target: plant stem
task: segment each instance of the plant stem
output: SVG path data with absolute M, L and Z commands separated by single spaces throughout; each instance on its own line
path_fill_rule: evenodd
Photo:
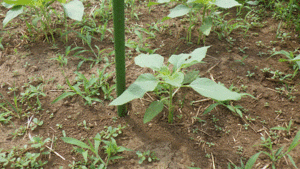
M 115 50 L 116 70 L 117 91 L 117 95 L 119 96 L 124 92 L 125 88 L 125 26 L 124 5 L 124 0 L 113 0 L 113 7 L 114 35 L 114 42 Z M 126 104 L 118 106 L 118 114 L 120 117 L 126 115 Z
M 172 103 L 173 93 L 173 89 L 171 85 L 169 85 L 169 106 L 168 104 L 169 110 L 168 121 L 169 123 L 173 123 L 173 108 Z

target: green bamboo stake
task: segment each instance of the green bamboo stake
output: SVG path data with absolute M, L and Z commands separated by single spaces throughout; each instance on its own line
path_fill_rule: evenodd
M 124 0 L 113 0 L 113 11 L 114 31 L 114 41 L 115 53 L 116 71 L 117 91 L 117 95 L 119 96 L 124 92 L 125 88 L 125 29 L 124 31 L 125 27 L 124 19 L 125 21 L 124 12 Z M 126 105 L 122 105 L 118 106 L 118 115 L 121 117 L 126 115 Z

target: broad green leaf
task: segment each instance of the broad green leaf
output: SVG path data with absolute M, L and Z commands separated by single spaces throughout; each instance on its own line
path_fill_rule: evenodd
M 163 76 L 170 75 L 171 73 L 168 66 L 164 65 L 160 68 L 159 73 L 159 74 Z
M 59 2 L 63 4 L 66 3 L 66 0 L 56 0 Z
M 270 57 L 274 56 L 275 55 L 281 54 L 288 58 L 289 59 L 293 59 L 289 52 L 282 50 L 280 51 L 274 52 Z
M 16 17 L 23 12 L 23 6 L 15 6 L 7 12 L 6 15 L 5 19 L 3 21 L 3 27 L 5 27 L 9 21 L 10 21 Z
M 203 47 L 195 49 L 192 53 L 188 54 L 185 54 L 173 55 L 169 58 L 169 62 L 174 65 L 173 69 L 178 71 L 182 68 L 185 68 L 197 63 L 200 63 L 205 56 L 208 48 L 210 47 L 208 45 L 207 47 Z
M 101 137 L 99 133 L 98 132 L 94 138 L 94 141 L 95 153 L 98 153 L 99 147 L 101 143 Z
M 161 3 L 169 3 L 171 1 L 169 0 L 159 0 L 156 2 Z
M 231 8 L 236 6 L 240 6 L 242 4 L 240 4 L 234 0 L 214 0 L 216 1 L 211 3 L 214 4 L 219 7 L 224 8 Z
M 182 83 L 183 84 L 188 84 L 195 80 L 195 79 L 199 77 L 199 71 L 189 71 L 184 77 L 184 79 Z
M 88 151 L 87 150 L 83 152 L 82 155 L 84 159 L 84 160 L 87 164 L 88 158 Z
M 170 10 L 170 14 L 167 16 L 171 18 L 179 17 L 183 16 L 190 12 L 191 9 L 188 7 L 184 5 L 181 4 L 179 5 L 174 8 Z
M 84 10 L 84 7 L 82 2 L 78 0 L 74 0 L 66 4 L 63 4 L 64 12 L 65 10 L 66 15 L 72 19 L 79 21 L 83 20 L 82 19 L 83 14 Z
M 147 5 L 147 7 L 150 7 L 154 5 L 160 4 L 161 3 L 153 2 L 149 2 Z
M 202 33 L 207 36 L 210 34 L 212 26 L 212 18 L 211 17 L 207 17 L 206 19 L 205 17 L 204 23 L 199 27 L 201 28 L 199 28 Z
M 50 103 L 53 104 L 67 97 L 75 95 L 77 93 L 71 92 L 66 92 L 64 93 L 52 101 L 54 102 Z
M 300 142 L 299 139 L 300 141 L 300 131 L 298 131 L 290 146 L 289 147 L 287 152 L 289 152 L 295 148 Z
M 230 90 L 223 86 L 219 84 L 218 84 L 211 80 L 206 78 L 198 78 L 190 84 L 190 87 L 200 94 L 206 97 L 208 97 L 218 101 L 235 100 L 237 100 L 242 99 L 240 98 L 246 94 L 238 94 L 240 93 L 230 91 Z
M 251 157 L 248 161 L 245 166 L 245 169 L 252 169 L 252 168 L 260 154 L 262 153 L 260 152 L 256 154 Z
M 8 4 L 4 2 L 0 3 L 6 8 L 9 9 L 13 7 L 15 5 L 13 4 Z
M 187 3 L 194 3 L 203 4 L 207 4 L 211 2 L 212 1 L 214 0 L 188 0 Z
M 82 148 L 90 149 L 90 147 L 88 145 L 81 141 L 74 138 L 68 137 L 61 137 L 62 140 L 66 143 L 78 146 Z
M 5 0 L 2 2 L 4 2 L 8 4 L 12 4 L 16 6 L 17 5 L 33 5 L 35 2 L 35 0 Z
M 164 105 L 163 102 L 159 101 L 156 101 L 152 102 L 148 108 L 146 110 L 143 121 L 144 123 L 144 124 L 150 121 L 163 110 Z
M 165 80 L 165 82 L 173 86 L 180 87 L 181 87 L 182 83 L 184 79 L 184 74 L 181 72 L 175 72 L 175 73 L 171 75 L 173 76 L 166 76 L 164 80 Z
M 259 3 L 259 1 L 247 1 L 246 3 L 250 5 L 258 5 Z
M 141 67 L 147 67 L 152 69 L 156 71 L 159 71 L 163 66 L 164 59 L 161 55 L 157 54 L 153 54 L 149 55 L 145 54 L 141 54 L 136 57 L 135 58 L 134 60 L 136 65 L 137 65 Z
M 139 76 L 134 83 L 129 86 L 128 89 L 123 92 L 119 97 L 112 101 L 109 105 L 122 105 L 133 100 L 138 98 L 142 98 L 146 92 L 153 91 L 156 87 L 159 82 L 154 75 L 147 73 Z
M 231 111 L 236 113 L 236 110 L 233 106 L 229 105 L 225 105 L 225 107 L 226 107 Z
M 240 109 L 236 108 L 235 109 L 237 114 L 241 117 L 243 117 L 242 112 Z

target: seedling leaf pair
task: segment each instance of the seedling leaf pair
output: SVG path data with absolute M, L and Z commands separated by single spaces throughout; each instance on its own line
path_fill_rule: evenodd
M 171 71 L 168 66 L 163 64 L 164 58 L 157 54 L 148 55 L 142 54 L 135 58 L 135 63 L 140 66 L 150 68 L 158 73 L 156 76 L 148 73 L 140 75 L 135 82 L 128 87 L 128 89 L 123 92 L 124 93 L 109 104 L 112 105 L 122 105 L 131 101 L 138 98 L 142 98 L 146 92 L 154 91 L 160 83 L 163 89 L 168 91 L 169 97 L 164 98 L 159 101 L 155 101 L 150 104 L 149 108 L 147 108 L 144 118 L 144 124 L 150 121 L 158 114 L 163 110 L 164 104 L 167 104 L 169 109 L 169 122 L 172 123 L 173 117 L 173 112 L 172 99 L 176 92 L 173 94 L 173 89 L 177 90 L 182 87 L 190 87 L 203 96 L 211 98 L 218 101 L 237 100 L 241 99 L 241 97 L 248 94 L 242 94 L 230 91 L 225 87 L 209 79 L 205 78 L 198 78 L 199 71 L 192 71 L 184 74 L 181 69 L 186 68 L 193 65 L 197 63 L 201 63 L 206 54 L 208 47 L 201 47 L 203 48 L 198 48 L 189 54 L 185 54 L 173 55 L 169 58 L 169 63 L 173 65 L 173 67 Z

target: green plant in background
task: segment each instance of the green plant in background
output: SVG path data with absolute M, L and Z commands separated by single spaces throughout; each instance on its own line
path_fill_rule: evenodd
M 76 72 L 82 82 L 78 82 L 74 85 L 72 86 L 68 79 L 68 78 L 65 77 L 68 85 L 72 91 L 70 92 L 66 92 L 61 95 L 55 99 L 53 100 L 52 104 L 56 103 L 56 102 L 61 100 L 67 97 L 76 95 L 80 95 L 86 101 L 85 103 L 89 105 L 92 105 L 92 102 L 101 102 L 103 101 L 97 98 L 93 98 L 90 96 L 96 95 L 100 95 L 97 88 L 96 90 L 91 88 L 97 81 L 97 78 L 94 76 L 92 76 L 89 80 L 82 74 L 78 72 Z M 84 90 L 82 91 L 80 90 L 80 86 L 83 85 Z
M 216 107 L 220 105 L 223 105 L 224 106 L 232 112 L 235 113 L 241 117 L 243 117 L 242 112 L 243 107 L 239 105 L 233 106 L 233 105 L 229 103 L 231 102 L 226 100 L 224 101 L 220 101 L 214 100 L 217 102 L 213 104 L 208 107 L 203 113 L 203 115 L 208 113 L 210 112 Z
M 94 140 L 94 145 L 92 144 L 90 140 L 88 140 L 89 145 L 81 141 L 74 138 L 68 137 L 62 137 L 61 139 L 65 142 L 79 147 L 81 148 L 76 148 L 76 151 L 82 155 L 84 159 L 83 165 L 77 166 L 81 168 L 86 168 L 86 167 L 90 168 L 105 169 L 107 168 L 109 162 L 117 159 L 124 158 L 121 156 L 117 156 L 118 153 L 125 151 L 133 151 L 122 146 L 118 146 L 115 139 L 112 137 L 116 137 L 118 135 L 111 135 L 107 137 L 105 137 L 105 135 L 97 133 L 95 137 L 93 138 Z M 104 152 L 106 155 L 105 160 L 101 158 L 99 153 L 101 144 L 103 144 L 102 148 L 103 148 Z M 93 155 L 89 155 L 89 151 L 90 151 L 94 154 Z M 115 131 L 119 130 L 119 128 L 115 129 L 117 130 L 111 129 Z M 104 133 L 109 133 L 109 131 L 104 131 Z
M 44 96 L 45 98 L 46 94 L 43 91 L 43 86 L 44 85 L 40 84 L 39 85 L 35 87 L 35 86 L 30 85 L 29 88 L 26 89 L 24 93 L 21 93 L 22 99 L 22 103 L 24 103 L 25 99 L 29 100 L 34 97 L 36 97 L 36 101 L 37 105 L 38 105 L 37 110 L 41 110 L 42 106 L 40 100 L 39 101 L 39 96 Z M 30 104 L 29 106 L 31 106 Z
M 231 169 L 231 166 L 235 167 L 232 169 L 252 169 L 252 168 L 260 154 L 262 153 L 260 152 L 256 154 L 251 157 L 250 158 L 247 162 L 245 166 L 242 160 L 241 161 L 241 165 L 240 167 L 235 165 L 236 164 L 230 163 L 228 165 L 228 169 Z
M 140 75 L 134 83 L 129 86 L 127 90 L 125 90 L 123 94 L 110 103 L 110 105 L 122 105 L 131 101 L 138 98 L 142 98 L 146 92 L 154 91 L 159 84 L 168 91 L 169 96 L 157 101 L 153 101 L 150 105 L 146 110 L 144 117 L 144 124 L 150 121 L 163 110 L 165 103 L 168 107 L 169 113 L 168 118 L 168 122 L 171 123 L 173 122 L 173 97 L 178 91 L 181 87 L 188 87 L 193 89 L 200 94 L 218 101 L 237 100 L 241 99 L 242 96 L 249 95 L 247 94 L 242 94 L 230 91 L 225 87 L 209 79 L 205 78 L 198 78 L 193 71 L 185 74 L 183 73 L 182 69 L 186 68 L 198 63 L 201 63 L 206 54 L 208 47 L 196 48 L 191 54 L 186 54 L 172 55 L 169 59 L 169 63 L 166 65 L 164 65 L 164 57 L 157 54 L 148 55 L 144 54 L 139 55 L 135 59 L 135 64 L 142 67 L 146 67 L 150 68 L 156 72 L 155 74 L 156 76 L 148 73 Z M 168 69 L 171 63 L 173 66 L 172 70 Z
M 300 131 L 298 131 L 292 142 L 288 148 L 286 152 L 283 152 L 284 146 L 283 146 L 276 150 L 273 149 L 273 142 L 272 142 L 270 137 L 269 137 L 266 139 L 265 137 L 261 137 L 262 141 L 263 142 L 259 145 L 268 149 L 270 151 L 260 151 L 265 154 L 269 157 L 272 162 L 272 169 L 275 169 L 275 165 L 282 157 L 287 156 L 295 168 L 298 168 L 295 163 L 292 157 L 288 153 L 294 149 L 300 142 Z
M 92 97 L 93 96 L 99 96 L 101 95 L 101 91 L 103 92 L 103 96 L 105 100 L 113 100 L 112 96 L 110 96 L 111 92 L 115 89 L 115 85 L 110 85 L 107 80 L 111 77 L 114 72 L 106 73 L 105 72 L 106 68 L 112 64 L 108 64 L 101 70 L 97 69 L 98 77 L 94 74 L 91 75 L 90 79 L 87 79 L 83 74 L 76 71 L 75 74 L 78 76 L 74 79 L 76 80 L 76 84 L 72 86 L 67 77 L 66 81 L 68 85 L 72 91 L 63 93 L 63 94 L 56 98 L 52 103 L 53 104 L 67 97 L 75 95 L 80 95 L 86 102 L 86 104 L 90 105 L 94 102 L 102 102 L 102 100 L 98 98 Z M 83 90 L 79 89 L 83 87 Z
M 293 75 L 292 78 L 295 77 L 296 73 L 297 74 L 300 67 L 300 54 L 296 56 L 295 56 L 293 52 L 289 52 L 282 50 L 280 51 L 274 52 L 269 58 L 271 57 L 279 54 L 283 55 L 288 59 L 279 59 L 279 62 L 286 62 L 286 61 L 291 63 L 293 67 L 294 71 L 295 70 Z
M 204 34 L 203 41 L 204 45 L 205 43 L 205 36 L 209 36 L 210 33 L 213 25 L 213 19 L 212 15 L 215 13 L 210 11 L 207 9 L 211 9 L 214 5 L 218 7 L 227 9 L 232 7 L 239 6 L 240 4 L 234 0 L 189 0 L 185 2 L 181 1 L 171 0 L 160 0 L 156 3 L 157 2 L 151 2 L 147 5 L 149 6 L 162 3 L 168 3 L 172 1 L 175 1 L 179 3 L 176 7 L 170 10 L 170 14 L 162 20 L 167 20 L 165 19 L 180 17 L 189 14 L 190 23 L 188 37 L 187 35 L 187 39 L 190 43 L 191 37 L 191 29 L 193 26 L 192 20 L 198 20 L 193 16 L 197 16 L 200 11 L 202 10 L 202 15 L 198 15 L 201 17 L 202 25 L 199 27 L 198 32 L 199 32 L 198 43 L 199 44 L 201 39 Z
M 291 119 L 289 123 L 287 126 L 288 127 L 279 127 L 281 126 L 271 128 L 271 130 L 283 130 L 287 132 L 287 135 L 290 135 L 290 132 L 292 124 L 293 121 Z
M 46 148 L 45 144 L 50 141 L 50 137 L 44 140 L 40 137 L 34 137 L 32 138 L 31 139 L 31 146 L 34 150 L 36 152 L 29 152 L 31 148 L 27 146 L 29 145 L 24 145 L 24 148 L 14 148 L 7 151 L 6 152 L 1 149 L 0 150 L 0 166 L 7 168 L 41 168 L 48 163 L 48 161 L 44 161 L 41 157 L 50 153 L 44 149 Z
M 10 111 L 2 112 L 0 110 L 0 123 L 8 124 L 12 118 L 11 113 Z M 0 103 L 0 107 L 2 108 L 5 104 L 4 103 Z
M 143 153 L 139 151 L 136 152 L 136 155 L 137 153 L 139 159 L 138 163 L 141 164 L 147 159 L 147 160 L 149 163 L 155 161 L 156 161 L 160 160 L 156 157 L 155 152 L 150 152 L 152 151 L 148 150 L 144 152 Z
M 47 33 L 49 32 L 51 35 L 53 41 L 54 41 L 53 30 L 51 27 L 51 11 L 50 13 L 51 8 L 50 7 L 53 3 L 57 1 L 62 4 L 64 10 L 65 16 L 67 16 L 71 18 L 72 19 L 80 21 L 82 20 L 83 13 L 84 11 L 84 7 L 81 1 L 74 0 L 70 2 L 66 3 L 66 0 L 4 0 L 2 4 L 5 7 L 10 9 L 7 13 L 5 18 L 3 21 L 3 27 L 4 27 L 13 19 L 22 13 L 24 8 L 27 7 L 33 8 L 37 16 L 32 20 L 33 25 L 37 27 L 37 24 L 40 20 L 45 36 L 45 37 L 48 41 L 48 38 Z
M 12 105 L 0 92 L 0 94 L 5 101 L 6 101 L 7 105 L 13 109 L 16 114 L 14 114 L 16 117 L 21 118 L 22 108 L 23 107 L 19 107 L 18 104 L 18 99 L 14 91 L 14 99 L 13 101 L 14 105 Z M 3 110 L 5 110 L 7 114 L 11 114 L 12 112 L 6 108 L 4 103 L 1 103 L 0 106 Z
M 126 47 L 135 49 L 138 53 L 145 52 L 151 54 L 155 53 L 156 50 L 158 50 L 158 48 L 154 49 L 149 49 L 150 45 L 146 43 L 145 42 L 146 39 L 150 39 L 155 37 L 154 33 L 151 32 L 144 28 L 136 28 L 134 31 L 139 40 L 139 42 L 136 42 L 129 39 L 127 41 L 125 44 Z M 144 38 L 143 33 L 150 35 L 150 37 L 146 38 Z

